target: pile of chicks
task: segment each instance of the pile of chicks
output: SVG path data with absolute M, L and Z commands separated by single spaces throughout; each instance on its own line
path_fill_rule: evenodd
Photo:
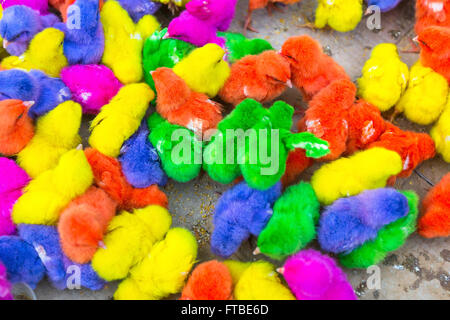
M 357 299 L 354 291 L 334 258 L 306 247 L 316 238 L 322 250 L 334 256 L 345 268 L 366 268 L 382 261 L 389 252 L 399 249 L 416 229 L 426 238 L 450 236 L 450 174 L 431 190 L 422 203 L 422 215 L 419 220 L 419 199 L 415 192 L 390 188 L 397 178 L 409 177 L 420 163 L 440 153 L 445 161 L 450 162 L 450 104 L 448 82 L 450 78 L 450 56 L 444 43 L 450 36 L 450 1 L 417 0 L 417 30 L 421 52 L 420 59 L 409 71 L 392 43 L 375 46 L 355 86 L 343 68 L 323 52 L 319 42 L 305 35 L 288 38 L 278 52 L 266 41 L 228 32 L 237 1 L 213 0 L 161 1 L 175 11 L 179 6 L 186 9 L 163 30 L 154 15 L 162 4 L 145 0 L 2 0 L 0 33 L 5 51 L 0 66 L 0 237 L 0 299 L 12 299 L 11 286 L 23 282 L 33 288 L 45 277 L 59 290 L 68 288 L 77 269 L 81 287 L 100 291 L 108 281 L 120 281 L 114 299 L 161 299 L 180 292 L 184 300 L 205 299 Z M 229 259 L 250 236 L 258 237 L 254 254 L 285 262 L 277 271 L 273 264 L 263 259 L 252 262 L 214 260 L 197 264 L 197 241 L 189 230 L 173 227 L 167 197 L 162 190 L 169 178 L 184 183 L 197 178 L 203 169 L 214 181 L 234 185 L 220 197 L 214 212 L 211 251 L 220 258 Z M 318 1 L 316 27 L 328 25 L 339 31 L 350 31 L 362 17 L 362 0 Z M 230 151 L 226 143 L 238 141 L 232 130 L 257 132 L 256 148 L 270 154 L 270 140 L 281 147 L 275 155 L 280 165 L 274 173 L 263 158 L 253 159 L 248 144 Z M 303 118 L 297 122 L 297 132 L 292 132 L 294 107 L 277 99 L 288 87 L 295 87 L 309 105 Z M 419 125 L 435 124 L 430 135 L 402 130 L 381 116 L 391 108 Z M 91 115 L 89 147 L 84 148 L 79 133 L 83 115 Z M 315 162 L 325 162 L 309 182 L 299 181 L 301 173 Z M 398 5 L 398 1 L 367 1 L 386 11 Z M 250 1 L 249 14 L 263 3 L 271 8 L 279 1 Z M 346 22 L 333 20 L 340 11 L 347 13 Z M 178 161 L 174 155 L 177 149 L 189 161 Z M 175 135 L 187 143 L 180 149 Z M 280 134 L 260 135 L 273 129 Z M 232 108 L 226 117 L 224 104 Z

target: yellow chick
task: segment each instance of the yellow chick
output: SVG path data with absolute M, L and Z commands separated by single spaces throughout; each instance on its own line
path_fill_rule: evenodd
M 4 69 L 11 69 L 18 68 L 27 70 L 36 69 L 42 71 L 51 77 L 59 77 L 62 69 L 68 65 L 68 62 L 63 52 L 64 34 L 63 32 L 54 28 L 48 28 L 35 35 L 35 36 L 31 41 L 27 50 L 20 56 L 11 56 L 6 58 L 2 61 L 1 66 Z
M 115 300 L 158 300 L 181 291 L 192 267 L 196 260 L 198 247 L 196 240 L 190 231 L 180 228 L 172 228 L 167 234 L 165 239 L 155 244 L 147 257 L 130 271 L 130 276 L 121 283 L 114 295 Z
M 227 266 L 232 276 L 234 285 L 234 298 L 237 300 L 296 300 L 290 290 L 282 284 L 274 266 L 270 263 L 262 260 L 250 263 L 229 260 L 224 262 Z
M 144 41 L 153 33 L 161 27 L 155 17 L 148 15 L 145 16 L 135 24 L 128 14 L 126 10 L 122 8 L 118 2 L 114 0 L 109 0 L 103 6 L 101 13 L 101 23 L 102 21 L 105 37 L 105 45 L 102 63 L 110 67 L 116 76 L 123 84 L 127 84 L 139 82 L 143 78 L 142 57 L 142 52 Z
M 406 89 L 409 77 L 409 73 L 408 66 L 400 60 L 396 45 L 389 43 L 383 43 L 376 46 L 372 51 L 370 59 L 367 60 L 362 70 L 362 77 L 357 80 L 359 88 L 358 92 L 359 96 L 376 106 L 383 112 L 388 110 L 396 104 Z
M 148 254 L 155 243 L 163 239 L 172 224 L 172 218 L 169 212 L 164 208 L 156 205 L 152 205 L 141 209 L 134 210 L 132 214 L 124 210 L 120 215 L 115 216 L 109 224 L 107 233 L 103 240 L 104 246 L 96 252 L 92 260 L 92 266 L 99 276 L 108 281 L 112 281 L 126 278 L 131 268 L 140 262 Z
M 138 84 L 131 84 L 124 86 L 110 102 L 108 105 L 103 106 L 100 112 L 93 120 L 90 127 L 91 133 L 89 140 L 90 145 L 102 153 L 108 156 L 115 157 L 119 155 L 122 144 L 136 132 L 148 108 L 149 104 L 154 98 L 154 93 L 147 84 L 140 83 Z
M 429 68 L 423 66 L 419 61 L 410 69 L 410 77 L 408 87 L 395 108 L 396 113 L 404 112 L 405 116 L 412 122 L 423 125 L 428 125 L 434 122 L 438 119 L 444 108 L 447 100 L 448 90 L 448 82 L 443 76 Z
M 448 97 L 446 106 L 444 111 L 440 117 L 438 121 L 431 130 L 430 134 L 435 143 L 436 150 L 442 157 L 446 162 L 450 163 L 450 94 Z
M 72 101 L 66 101 L 55 108 L 43 116 L 38 118 L 34 136 L 23 150 L 18 154 L 17 159 L 18 164 L 27 172 L 30 177 L 34 178 L 38 176 L 42 173 L 56 166 L 61 156 L 68 151 L 77 147 L 81 142 L 81 138 L 78 133 L 81 124 L 82 114 L 82 108 L 79 104 Z
M 348 158 L 341 158 L 330 163 L 324 165 L 313 174 L 311 183 L 319 201 L 324 205 L 328 205 L 340 198 L 356 195 L 366 190 L 385 187 L 388 179 L 392 176 L 396 175 L 402 171 L 402 159 L 398 153 L 382 148 L 375 147 L 364 151 L 359 152 Z
M 225 51 L 216 44 L 210 43 L 193 51 L 173 68 L 173 70 L 179 77 L 183 78 L 192 90 L 198 92 L 207 94 L 211 98 L 215 97 L 223 86 L 230 75 L 230 68 L 227 62 L 223 60 L 225 53 Z
M 73 199 L 83 194 L 92 185 L 94 178 L 91 168 L 82 150 L 74 149 L 64 154 L 60 159 L 56 167 L 43 173 L 38 177 L 30 182 L 25 188 L 23 194 L 14 205 L 12 213 L 12 218 L 15 224 L 25 223 L 30 224 L 55 225 L 59 218 L 60 213 L 67 205 Z
M 358 24 L 361 20 L 363 15 L 363 9 L 362 0 L 318 0 L 318 6 L 316 10 L 315 25 L 318 28 L 324 28 L 327 24 L 333 29 L 340 32 L 347 32 L 355 29 Z

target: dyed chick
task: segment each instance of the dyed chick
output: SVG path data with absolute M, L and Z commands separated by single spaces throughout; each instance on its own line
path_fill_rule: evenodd
M 35 134 L 26 147 L 19 152 L 17 159 L 18 164 L 33 178 L 37 177 L 45 171 L 54 168 L 62 155 L 68 151 L 77 147 L 81 142 L 81 138 L 78 133 L 81 123 L 82 114 L 80 105 L 72 101 L 68 101 L 61 104 L 47 114 L 39 118 L 37 122 Z
M 143 82 L 138 84 L 132 84 L 122 87 L 115 97 L 106 105 L 102 109 L 92 122 L 90 128 L 91 134 L 89 138 L 89 144 L 107 156 L 116 157 L 120 154 L 120 149 L 125 141 L 131 137 L 137 130 L 148 108 L 150 102 L 154 97 L 153 91 Z
M 31 41 L 27 50 L 21 56 L 11 56 L 3 59 L 0 66 L 5 70 L 17 68 L 29 71 L 33 69 L 40 70 L 50 77 L 59 77 L 62 69 L 68 65 L 66 57 L 64 56 L 63 49 L 64 34 L 60 31 L 54 28 L 48 28 L 35 35 L 35 36 Z
M 64 68 L 61 73 L 61 79 L 70 90 L 72 93 L 72 99 L 83 107 L 83 114 L 98 114 L 103 106 L 108 104 L 110 101 L 118 92 L 123 86 L 108 67 L 101 65 L 77 65 Z
M 450 51 L 447 45 L 450 40 L 450 28 L 444 27 L 431 26 L 425 29 L 419 34 L 418 39 L 421 50 L 420 55 L 420 60 L 423 66 L 431 68 L 438 73 L 445 77 L 450 82 L 450 66 L 449 62 L 450 58 Z
M 169 229 L 172 222 L 170 213 L 162 207 L 155 205 L 140 209 L 136 209 L 131 213 L 123 211 L 111 220 L 106 234 L 103 240 L 104 246 L 99 248 L 94 255 L 92 261 L 93 269 L 97 272 L 99 276 L 107 281 L 117 280 L 126 278 L 131 268 L 139 263 L 148 256 L 151 249 L 157 242 L 162 240 Z
M 280 53 L 287 58 L 291 67 L 291 78 L 294 86 L 303 93 L 304 98 L 308 101 L 320 91 L 334 81 L 344 79 L 351 81 L 344 69 L 330 57 L 324 53 L 319 42 L 307 35 L 303 35 L 290 38 L 284 42 Z
M 233 291 L 233 283 L 231 274 L 227 266 L 223 263 L 216 260 L 209 261 L 199 264 L 193 271 L 188 280 L 181 294 L 181 300 L 231 300 Z
M 5 9 L 12 6 L 23 5 L 31 8 L 36 11 L 38 11 L 41 15 L 45 15 L 48 14 L 48 1 L 46 0 L 2 0 L 0 3 L 2 8 Z
M 215 129 L 218 123 L 222 120 L 221 109 L 221 105 L 209 99 L 207 95 L 192 91 L 182 78 L 178 77 L 170 68 L 159 68 L 151 73 L 155 84 L 157 94 L 156 109 L 159 114 L 171 123 L 185 127 L 191 130 L 199 136 L 211 129 Z
M 36 11 L 29 7 L 21 5 L 16 5 L 5 9 L 1 20 L 0 21 L 0 35 L 3 40 L 3 46 L 10 55 L 17 56 L 22 55 L 26 50 L 30 42 L 36 34 L 47 28 L 51 27 L 60 20 L 53 14 L 42 16 Z
M 370 59 L 367 60 L 362 70 L 362 77 L 358 79 L 359 96 L 368 102 L 376 106 L 383 112 L 388 110 L 397 103 L 405 91 L 409 78 L 409 71 L 407 65 L 402 62 L 398 54 L 397 48 L 394 44 L 388 43 L 383 43 L 376 46 L 372 51 Z
M 198 246 L 195 238 L 190 231 L 180 228 L 174 228 L 169 230 L 164 240 L 157 243 L 153 246 L 150 252 L 141 262 L 131 269 L 129 278 L 125 279 L 119 286 L 114 295 L 115 300 L 158 300 L 181 291 L 191 269 L 196 261 Z
M 13 69 L 0 72 L 0 100 L 12 99 L 16 99 L 24 101 L 35 101 L 28 111 L 28 115 L 34 120 L 38 117 L 42 116 L 62 103 L 71 99 L 71 94 L 69 90 L 60 79 L 48 77 L 42 72 L 37 70 L 33 70 L 29 72 L 17 69 Z
M 428 125 L 434 122 L 438 119 L 444 108 L 447 100 L 448 90 L 448 83 L 446 79 L 438 73 L 433 71 L 433 69 L 422 66 L 419 61 L 410 69 L 410 78 L 407 89 L 397 104 L 395 108 L 396 113 L 403 112 L 408 119 L 413 122 L 422 125 Z
M 154 15 L 160 8 L 162 4 L 155 2 L 147 0 L 118 0 L 119 4 L 127 11 L 129 15 L 133 20 L 136 23 L 146 15 Z
M 34 135 L 34 127 L 32 121 L 27 114 L 29 108 L 34 102 L 23 102 L 19 100 L 4 100 L 0 102 L 0 154 L 7 156 L 12 156 L 18 154 L 27 145 Z
M 67 21 L 68 19 L 68 14 L 72 13 L 73 14 L 76 12 L 68 12 L 68 8 L 76 1 L 74 0 L 48 0 L 48 3 L 60 13 L 62 18 L 63 18 L 63 21 Z
M 309 183 L 301 182 L 300 184 L 287 188 L 279 199 L 275 203 L 272 216 L 267 225 L 261 232 L 258 238 L 258 247 L 253 254 L 260 252 L 274 259 L 281 259 L 297 252 L 303 248 L 314 239 L 316 234 L 315 227 L 319 217 L 320 205 L 314 191 Z
M 166 38 L 167 28 L 160 31 L 155 31 L 145 42 L 143 50 L 143 59 L 144 77 L 147 84 L 155 91 L 155 87 L 151 72 L 161 67 L 172 68 L 195 48 L 195 46 L 189 43 L 176 39 Z
M 296 149 L 290 152 L 289 152 L 286 163 L 286 170 L 282 178 L 282 184 L 284 188 L 289 186 L 298 182 L 300 177 L 301 173 L 311 166 L 314 162 L 314 159 L 307 157 L 304 149 Z
M 228 260 L 224 262 L 230 271 L 233 279 L 234 287 L 234 299 L 239 300 L 295 300 L 295 298 L 292 294 L 289 289 L 284 286 L 275 270 L 275 266 L 266 261 L 262 260 L 254 262 L 243 262 Z
M 224 31 L 228 30 L 234 17 L 237 3 L 237 0 L 190 0 L 186 5 L 186 11 L 192 15 L 204 21 L 209 25 L 216 27 L 218 31 Z
M 422 208 L 423 214 L 418 223 L 418 231 L 420 235 L 427 238 L 442 237 L 446 237 L 450 236 L 450 196 L 449 198 L 450 190 L 450 174 L 446 174 L 437 185 L 432 188 L 428 193 L 422 203 Z
M 89 148 L 84 151 L 94 174 L 96 185 L 104 190 L 111 198 L 117 202 L 120 209 L 129 210 L 136 208 L 142 208 L 151 205 L 159 205 L 164 207 L 168 206 L 167 196 L 155 185 L 140 189 L 134 188 L 129 184 L 124 175 L 119 161 L 117 159 L 110 157 L 104 155 L 95 149 Z
M 73 5 L 77 12 L 77 22 L 79 23 L 78 28 L 73 28 L 73 21 L 69 21 L 66 23 L 59 23 L 54 26 L 63 32 L 64 32 L 64 46 L 63 44 L 64 53 L 70 65 L 81 64 L 97 64 L 101 61 L 105 45 L 105 39 L 102 25 L 100 22 L 100 17 L 99 0 L 76 0 Z M 73 10 L 69 6 L 68 11 Z
M 91 187 L 82 195 L 71 201 L 67 207 L 61 213 L 58 225 L 58 232 L 60 236 L 60 241 L 62 249 L 69 259 L 75 262 L 82 264 L 90 262 L 97 249 L 102 246 L 101 242 L 111 220 L 115 216 L 117 203 L 109 197 L 105 191 L 96 187 Z
M 13 222 L 17 224 L 21 223 L 36 224 L 55 225 L 63 208 L 73 199 L 82 194 L 90 187 L 94 179 L 92 171 L 82 150 L 74 150 L 66 152 L 60 159 L 56 167 L 46 171 L 29 183 L 24 190 L 24 193 L 15 204 L 13 209 L 12 216 Z
M 208 44 L 193 51 L 173 68 L 173 71 L 186 82 L 193 91 L 206 94 L 212 98 L 216 96 L 227 80 L 230 74 L 230 68 L 227 63 L 223 59 L 225 52 L 222 48 L 214 44 Z
M 258 236 L 265 227 L 269 220 L 273 212 L 272 207 L 277 198 L 281 197 L 281 184 L 279 183 L 266 191 L 262 191 L 251 189 L 244 181 L 224 193 L 219 200 L 216 206 L 213 220 L 214 228 L 211 237 L 211 251 L 215 254 L 222 257 L 229 257 L 238 250 L 242 242 L 252 235 Z
M 375 6 L 379 7 L 381 12 L 387 12 L 392 10 L 399 5 L 402 0 L 366 0 L 367 5 L 370 6 Z
M 314 190 L 321 204 L 329 205 L 340 198 L 356 195 L 366 190 L 380 188 L 384 187 L 391 176 L 399 174 L 403 168 L 401 157 L 396 152 L 382 148 L 376 147 L 355 154 L 349 158 L 341 158 L 330 163 L 324 165 L 313 174 L 311 181 Z
M 0 300 L 13 300 L 13 296 L 11 292 L 12 291 L 12 287 L 7 278 L 7 271 L 5 267 L 1 262 L 0 265 Z
M 234 63 L 239 60 L 249 55 L 258 55 L 263 52 L 270 50 L 274 50 L 271 44 L 267 41 L 263 39 L 248 39 L 243 35 L 239 33 L 225 32 L 219 32 L 217 35 L 225 39 L 226 43 L 225 44 L 227 51 L 226 59 L 231 63 Z
M 346 255 L 346 253 L 339 255 L 339 261 L 345 268 L 357 268 L 366 269 L 383 261 L 389 253 L 398 249 L 402 246 L 410 235 L 415 232 L 416 228 L 418 213 L 418 207 L 419 197 L 414 191 L 399 191 L 407 199 L 409 211 L 407 215 L 385 226 L 379 230 L 376 239 L 366 242 L 361 246 Z
M 438 121 L 433 127 L 430 132 L 431 137 L 435 143 L 436 152 L 439 153 L 446 162 L 450 163 L 450 139 L 446 138 L 450 135 L 450 98 L 448 98 L 446 106 Z
M 161 167 L 160 161 L 156 150 L 148 139 L 149 131 L 144 120 L 137 132 L 124 143 L 121 149 L 120 155 L 118 159 L 121 165 L 123 173 L 129 183 L 136 188 L 146 188 L 154 185 L 165 186 L 167 182 L 167 176 Z
M 231 74 L 219 93 L 220 98 L 226 102 L 237 105 L 247 98 L 250 98 L 262 103 L 269 102 L 281 95 L 285 91 L 287 87 L 292 87 L 291 80 L 291 72 L 289 62 L 281 55 L 274 51 L 266 51 L 256 56 L 247 56 L 233 64 L 231 68 Z
M 404 195 L 394 189 L 388 188 L 379 188 L 381 189 L 368 190 L 358 195 L 352 197 L 339 199 L 329 206 L 326 209 L 322 214 L 319 223 L 318 232 L 318 238 L 321 248 L 329 252 L 336 253 L 348 253 L 359 247 L 368 241 L 374 240 L 381 228 L 397 220 L 406 216 L 410 210 L 407 199 Z
M 298 300 L 357 300 L 356 295 L 352 288 L 350 283 L 347 279 L 346 275 L 333 259 L 312 249 L 302 251 L 291 257 L 285 262 L 284 267 L 279 270 L 284 277 L 290 288 Z
M 431 26 L 435 26 L 450 27 L 450 3 L 446 0 L 416 0 L 416 18 L 415 31 L 418 36 L 426 28 Z
M 100 15 L 105 37 L 105 43 L 102 63 L 112 69 L 117 78 L 124 84 L 139 82 L 143 78 L 142 61 L 142 50 L 145 39 L 160 27 L 155 17 L 148 15 L 144 16 L 136 25 L 132 20 L 125 9 L 123 9 L 117 1 L 112 0 L 106 2 L 101 11 Z
M 349 128 L 347 120 L 347 115 L 354 102 L 357 90 L 355 85 L 350 80 L 336 80 L 313 97 L 309 104 L 309 108 L 306 111 L 305 116 L 297 123 L 299 131 L 306 131 L 311 133 L 318 137 L 327 141 L 331 152 L 320 160 L 334 160 L 340 157 L 346 151 L 349 132 Z
M 200 173 L 202 166 L 202 143 L 201 138 L 196 136 L 193 132 L 181 126 L 172 124 L 155 112 L 148 119 L 148 126 L 150 131 L 149 140 L 156 150 L 161 161 L 162 168 L 168 177 L 176 181 L 184 183 L 195 179 Z
M 358 24 L 361 20 L 363 15 L 363 0 L 337 0 L 335 1 L 319 0 L 315 15 L 315 27 L 319 28 L 323 28 L 327 25 L 339 32 L 347 32 L 355 29 Z
M 4 157 L 0 157 L 0 230 L 0 236 L 15 234 L 16 228 L 11 218 L 11 215 L 13 207 L 18 198 L 23 194 L 22 190 L 28 183 L 30 179 L 26 172 L 22 169 L 12 160 Z

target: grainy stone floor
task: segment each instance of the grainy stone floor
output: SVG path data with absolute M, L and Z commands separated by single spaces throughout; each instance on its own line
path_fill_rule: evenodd
M 249 33 L 249 37 L 260 37 L 268 40 L 278 49 L 289 36 L 307 33 L 319 40 L 326 49 L 347 71 L 355 79 L 360 75 L 360 71 L 372 48 L 378 43 L 387 42 L 396 43 L 400 49 L 409 49 L 409 38 L 414 37 L 414 0 L 406 0 L 393 11 L 382 15 L 381 25 L 382 29 L 378 32 L 369 31 L 364 18 L 356 30 L 343 34 L 328 29 L 320 30 L 313 30 L 299 26 L 314 19 L 316 0 L 304 0 L 300 3 L 285 8 L 283 12 L 276 12 L 270 17 L 264 9 L 254 13 L 253 25 L 260 33 Z M 426 240 L 414 233 L 403 248 L 388 256 L 386 260 L 379 265 L 381 272 L 381 288 L 377 290 L 367 288 L 366 281 L 370 275 L 364 270 L 345 270 L 360 299 L 450 299 L 450 239 Z M 211 229 L 211 218 L 215 203 L 222 192 L 230 187 L 216 184 L 204 174 L 193 182 L 186 184 L 170 182 L 165 190 L 169 194 L 170 210 L 174 216 L 174 225 L 184 226 L 194 231 L 200 244 L 199 260 L 203 261 L 213 258 L 210 252 L 208 242 Z M 113 283 L 100 292 L 90 292 L 85 290 L 65 291 L 57 291 L 44 281 L 36 290 L 38 299 L 111 299 L 117 284 Z M 421 165 L 418 170 L 436 184 L 443 175 L 450 170 L 450 166 L 438 157 Z M 401 189 L 413 189 L 423 198 L 430 186 L 415 174 L 409 178 L 398 180 L 395 187 Z M 247 8 L 248 0 L 239 0 L 237 14 L 230 31 L 241 32 Z M 251 253 L 255 246 L 255 238 L 243 245 L 234 258 L 249 261 L 256 259 Z M 280 98 L 295 106 L 303 105 L 300 96 L 294 89 L 286 93 Z M 402 127 L 426 133 L 430 128 L 413 125 L 400 117 L 395 122 Z M 411 66 L 418 58 L 418 54 L 402 53 L 402 59 Z M 301 178 L 307 181 L 318 166 L 313 166 Z M 168 23 L 167 12 L 158 14 L 163 23 Z M 91 119 L 85 119 L 83 129 L 86 137 L 87 122 Z

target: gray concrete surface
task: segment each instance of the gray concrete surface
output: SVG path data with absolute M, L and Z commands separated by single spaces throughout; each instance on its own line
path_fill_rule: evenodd
M 369 31 L 364 18 L 356 30 L 343 34 L 327 29 L 317 31 L 299 26 L 314 19 L 316 0 L 304 0 L 300 3 L 285 8 L 283 12 L 276 12 L 270 17 L 264 9 L 254 13 L 253 25 L 260 33 L 249 33 L 249 37 L 260 37 L 268 40 L 278 49 L 289 36 L 307 33 L 318 39 L 355 80 L 360 75 L 360 71 L 372 48 L 377 44 L 383 42 L 397 43 L 400 49 L 410 48 L 409 39 L 414 36 L 414 1 L 406 0 L 393 11 L 382 15 L 382 29 L 378 32 Z M 379 265 L 381 269 L 381 286 L 379 290 L 368 289 L 366 284 L 369 274 L 364 270 L 345 270 L 360 299 L 450 299 L 450 239 L 442 239 L 426 240 L 415 234 L 408 239 L 404 247 L 387 257 L 385 261 Z M 209 237 L 211 229 L 211 217 L 214 209 L 214 205 L 221 193 L 230 187 L 216 184 L 204 174 L 188 185 L 170 182 L 165 190 L 169 196 L 170 210 L 174 216 L 174 225 L 183 226 L 193 230 L 200 244 L 199 260 L 204 261 L 212 258 L 209 247 Z M 117 284 L 111 283 L 101 292 L 90 292 L 85 290 L 65 291 L 57 291 L 44 281 L 36 290 L 38 299 L 111 299 Z M 438 157 L 421 165 L 418 170 L 435 183 L 450 169 L 450 165 Z M 423 198 L 430 186 L 416 175 L 412 175 L 409 179 L 399 179 L 394 187 L 401 189 L 413 189 Z M 233 258 L 245 261 L 256 260 L 251 253 L 255 247 L 255 238 L 245 243 Z M 241 32 L 248 2 L 241 0 L 238 5 L 237 14 L 232 26 L 231 30 Z M 280 98 L 295 106 L 303 105 L 300 96 L 294 89 L 286 93 Z M 399 116 L 396 122 L 400 127 L 425 132 L 430 128 L 415 126 Z M 418 54 L 402 53 L 402 57 L 409 66 L 418 59 Z M 307 180 L 318 166 L 315 166 L 303 174 L 302 179 Z M 161 21 L 167 22 L 167 17 L 160 14 Z M 317 247 L 313 242 L 312 247 Z

